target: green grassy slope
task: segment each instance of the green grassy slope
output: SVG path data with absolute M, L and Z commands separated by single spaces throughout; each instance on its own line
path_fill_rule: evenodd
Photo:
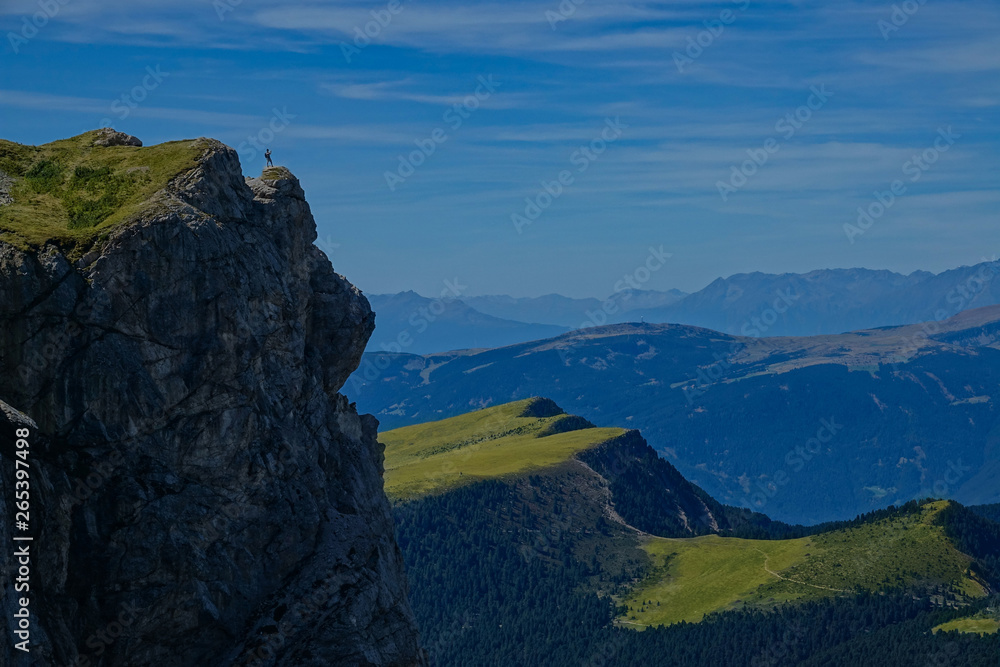
M 944 623 L 933 628 L 933 632 L 944 631 L 946 632 L 953 631 L 965 634 L 977 634 L 981 635 L 996 634 L 1000 631 L 1000 620 L 994 617 L 978 615 L 977 616 L 957 619 Z
M 972 559 L 957 550 L 936 520 L 948 501 L 939 501 L 923 505 L 918 512 L 795 540 L 746 540 L 709 536 L 690 539 L 651 538 L 644 546 L 655 567 L 621 602 L 629 609 L 619 620 L 634 627 L 699 621 L 708 613 L 745 606 L 770 607 L 781 602 L 802 601 L 862 590 L 874 592 L 884 590 L 945 585 L 959 595 L 979 598 L 985 591 L 968 570 Z
M 91 144 L 97 135 L 95 131 L 40 146 L 28 146 L 0 140 L 0 170 L 15 181 L 10 191 L 14 203 L 0 207 L 0 240 L 24 249 L 53 242 L 63 247 L 84 249 L 115 226 L 155 206 L 154 195 L 176 176 L 194 167 L 205 145 L 201 140 L 171 142 L 149 147 L 96 147 Z
M 629 607 L 629 612 L 621 619 L 622 623 L 636 626 L 665 625 L 682 621 L 698 622 L 709 612 L 736 607 L 738 602 L 752 596 L 756 590 L 774 580 L 767 568 L 780 571 L 805 558 L 810 551 L 810 538 L 790 540 L 750 540 L 709 535 L 695 538 L 667 539 L 653 538 L 643 546 L 655 565 L 653 569 L 622 602 Z
M 409 500 L 444 491 L 485 479 L 493 479 L 556 465 L 567 460 L 578 452 L 599 445 L 623 434 L 625 430 L 618 428 L 596 428 L 580 419 L 562 413 L 550 400 L 533 398 L 481 410 L 445 420 L 412 426 L 381 433 L 379 439 L 385 446 L 385 489 L 392 500 Z

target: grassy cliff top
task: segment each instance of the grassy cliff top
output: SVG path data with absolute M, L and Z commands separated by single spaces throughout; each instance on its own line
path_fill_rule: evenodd
M 925 503 L 919 511 L 803 538 L 787 540 L 755 540 L 709 536 L 685 539 L 650 538 L 643 547 L 654 562 L 650 574 L 620 601 L 629 608 L 619 621 L 631 627 L 666 625 L 682 621 L 697 622 L 709 613 L 746 606 L 767 608 L 778 604 L 846 594 L 859 590 L 874 592 L 892 589 L 945 586 L 956 593 L 973 599 L 986 594 L 969 569 L 972 558 L 958 551 L 937 521 L 940 514 L 948 505 L 948 500 Z
M 577 417 L 565 414 L 549 400 L 534 398 L 484 409 L 444 420 L 411 426 L 381 433 L 379 439 L 385 446 L 385 489 L 392 500 L 410 500 L 485 479 L 494 479 L 555 465 L 569 459 L 578 452 L 597 446 L 625 433 L 621 428 L 596 428 Z
M 0 240 L 24 249 L 39 247 L 49 242 L 81 253 L 115 227 L 153 207 L 155 194 L 162 189 L 176 176 L 193 168 L 206 146 L 205 139 L 170 142 L 148 147 L 117 146 L 105 147 L 92 145 L 100 131 L 93 131 L 74 137 L 35 147 L 0 140 L 0 170 L 6 177 L 0 176 L 13 202 L 0 206 Z

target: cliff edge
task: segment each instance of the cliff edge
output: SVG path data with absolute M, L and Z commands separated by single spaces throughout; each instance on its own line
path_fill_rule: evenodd
M 269 170 L 263 178 L 244 179 L 235 151 L 207 138 L 144 148 L 133 145 L 95 145 L 97 132 L 72 139 L 34 148 L 0 141 L 0 161 L 10 200 L 0 208 L 0 491 L 8 519 L 0 524 L 0 541 L 11 546 L 14 535 L 30 536 L 30 655 L 4 641 L 0 663 L 14 665 L 423 665 L 405 579 L 382 481 L 383 454 L 372 415 L 360 416 L 339 390 L 358 362 L 375 323 L 369 304 L 314 245 L 315 223 L 298 180 L 286 170 Z M 27 432 L 31 525 L 22 533 L 13 523 L 18 435 Z M 0 585 L 7 636 L 16 637 L 15 567 L 5 567 Z

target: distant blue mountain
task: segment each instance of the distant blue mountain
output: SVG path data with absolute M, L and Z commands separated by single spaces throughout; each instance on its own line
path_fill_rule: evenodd
M 717 279 L 698 292 L 636 290 L 615 294 L 602 301 L 596 298 L 572 298 L 552 293 L 541 297 L 479 296 L 436 302 L 412 292 L 369 297 L 377 314 L 377 329 L 368 350 L 383 350 L 381 345 L 394 343 L 401 332 L 408 332 L 414 339 L 400 351 L 422 354 L 457 349 L 496 347 L 549 337 L 573 329 L 628 322 L 671 323 L 699 326 L 734 335 L 756 336 L 790 336 L 819 335 L 945 319 L 965 310 L 1000 304 L 999 262 L 986 262 L 934 274 L 923 270 L 906 275 L 884 270 L 855 269 L 825 269 L 802 274 L 745 273 Z M 419 313 L 432 305 L 441 312 L 430 319 Z
M 454 298 L 433 299 L 408 291 L 392 295 L 372 295 L 368 297 L 376 316 L 376 329 L 366 348 L 369 352 L 394 351 L 422 354 L 460 349 L 500 347 L 516 343 L 555 336 L 568 331 L 568 327 L 549 324 L 536 324 L 507 320 L 483 313 Z
M 632 322 L 644 317 L 647 322 L 678 323 L 704 327 L 735 335 L 762 336 L 789 336 L 818 335 L 944 319 L 965 310 L 1000 304 L 1000 283 L 996 280 L 1000 262 L 985 262 L 972 266 L 962 267 L 936 274 L 920 271 L 905 275 L 892 272 L 863 269 L 829 269 L 800 274 L 788 273 L 779 275 L 760 273 L 739 274 L 716 280 L 705 288 L 665 307 L 633 310 L 625 315 Z
M 559 325 L 574 329 L 599 324 L 597 313 L 601 311 L 613 313 L 612 322 L 622 321 L 623 314 L 639 310 L 661 309 L 676 303 L 688 295 L 678 290 L 661 291 L 643 290 L 630 290 L 610 297 L 604 301 L 596 298 L 570 298 L 555 293 L 538 297 L 524 297 L 518 298 L 499 295 L 468 297 L 461 299 L 468 305 L 483 313 L 515 321 L 534 322 Z

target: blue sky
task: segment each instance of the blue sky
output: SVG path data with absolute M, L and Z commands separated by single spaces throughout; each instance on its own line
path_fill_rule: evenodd
M 672 256 L 645 287 L 695 291 L 717 277 L 748 271 L 797 272 L 836 266 L 941 271 L 999 254 L 1000 3 L 931 0 L 896 3 L 541 1 L 496 3 L 423 0 L 282 3 L 248 1 L 17 0 L 0 6 L 3 47 L 0 87 L 1 137 L 36 144 L 84 132 L 107 122 L 150 143 L 207 135 L 239 148 L 246 174 L 257 175 L 264 161 L 247 139 L 264 137 L 278 162 L 301 179 L 319 225 L 320 243 L 340 272 L 370 294 L 411 289 L 432 296 L 456 278 L 467 294 L 604 296 L 662 245 Z M 877 214 L 857 228 L 858 206 Z M 530 224 L 515 225 L 514 216 L 538 215 Z M 37 34 L 24 24 L 39 13 Z

